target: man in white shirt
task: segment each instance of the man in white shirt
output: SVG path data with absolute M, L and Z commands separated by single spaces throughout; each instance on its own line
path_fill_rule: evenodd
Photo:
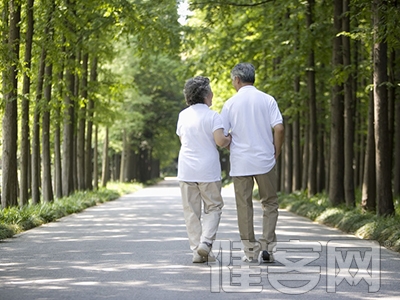
M 275 232 L 278 215 L 277 186 L 276 160 L 280 153 L 284 138 L 284 131 L 283 120 L 276 101 L 272 96 L 260 91 L 253 86 L 255 79 L 255 69 L 253 65 L 248 63 L 240 63 L 231 70 L 231 79 L 237 93 L 224 104 L 221 115 L 226 133 L 230 133 L 232 137 L 230 148 L 230 175 L 233 179 L 237 211 L 239 232 L 244 248 L 245 255 L 242 261 L 249 262 L 257 262 L 261 253 L 263 262 L 274 262 L 272 251 L 277 241 Z M 254 179 L 257 183 L 263 212 L 263 226 L 261 238 L 257 241 L 254 233 L 252 196 L 254 184 Z
M 185 220 L 190 247 L 193 252 L 193 263 L 201 263 L 207 261 L 215 261 L 211 248 L 217 232 L 224 203 L 221 194 L 221 168 L 217 146 L 224 147 L 228 146 L 231 140 L 230 135 L 225 136 L 220 115 L 209 108 L 212 104 L 213 95 L 208 77 L 198 76 L 188 80 L 185 84 L 184 93 L 188 107 L 179 113 L 176 132 L 180 139 L 181 145 L 178 160 L 178 178 L 180 186 Z M 203 222 L 201 222 L 202 212 L 202 204 L 204 207 Z

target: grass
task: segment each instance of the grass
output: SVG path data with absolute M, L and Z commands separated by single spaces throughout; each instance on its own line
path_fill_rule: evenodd
M 52 202 L 45 202 L 37 204 L 29 204 L 22 207 L 11 207 L 0 210 L 0 240 L 12 237 L 14 235 L 46 223 L 52 222 L 63 217 L 71 214 L 80 212 L 89 207 L 119 198 L 121 195 L 131 193 L 136 191 L 143 187 L 143 184 L 133 183 L 109 183 L 106 188 L 102 188 L 97 191 L 79 191 L 68 197 L 57 199 Z M 152 182 L 147 183 L 151 184 Z
M 297 192 L 290 194 L 279 194 L 279 203 L 280 207 L 299 215 L 306 217 L 316 222 L 337 228 L 344 232 L 353 234 L 360 238 L 365 239 L 375 240 L 383 246 L 396 252 L 400 252 L 400 212 L 399 199 L 395 199 L 396 214 L 393 216 L 382 217 L 370 212 L 363 212 L 358 202 L 355 208 L 348 208 L 344 206 L 336 207 L 332 207 L 327 196 L 323 194 L 316 195 L 312 198 L 308 198 L 305 192 Z

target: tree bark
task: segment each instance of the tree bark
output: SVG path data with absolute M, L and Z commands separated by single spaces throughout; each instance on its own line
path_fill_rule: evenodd
M 80 105 L 79 114 L 78 112 L 79 118 L 78 132 L 77 143 L 77 166 L 78 190 L 83 190 L 87 188 L 85 182 L 86 178 L 85 169 L 85 141 L 86 119 L 86 106 L 88 95 L 87 91 L 88 85 L 88 64 L 89 54 L 87 53 L 83 56 L 82 65 L 82 76 L 81 95 L 84 102 Z
M 29 198 L 30 174 L 30 136 L 29 117 L 30 91 L 31 81 L 28 72 L 25 72 L 23 78 L 21 110 L 21 139 L 20 162 L 20 205 L 22 206 L 28 203 Z M 34 0 L 27 0 L 26 9 L 26 30 L 25 53 L 24 63 L 26 70 L 31 70 L 32 51 L 34 22 L 33 10 Z
M 336 82 L 332 89 L 331 112 L 331 123 L 330 146 L 330 163 L 329 186 L 329 198 L 333 206 L 336 206 L 344 202 L 344 183 L 343 179 L 344 171 L 344 144 L 343 140 L 344 128 L 344 119 L 343 114 L 344 108 L 342 90 L 343 92 L 343 87 L 341 83 Z M 333 68 L 339 68 L 342 64 L 342 45 L 341 38 L 336 35 L 341 32 L 342 28 L 341 22 L 342 8 L 342 0 L 334 0 L 334 21 L 335 37 L 333 41 Z
M 67 69 L 66 75 L 66 79 L 68 86 L 64 99 L 65 110 L 64 113 L 63 143 L 62 170 L 62 190 L 63 196 L 69 196 L 73 191 L 73 170 L 74 164 L 73 164 L 74 134 L 74 128 L 75 116 L 73 94 L 74 96 L 75 77 L 71 70 Z M 75 62 L 74 55 L 70 58 L 70 62 Z
M 308 124 L 305 124 L 304 129 L 304 133 L 305 137 L 304 138 L 303 155 L 302 160 L 303 160 L 302 179 L 302 190 L 306 190 L 307 187 L 308 177 L 309 157 L 309 142 L 310 136 L 309 138 L 310 133 L 309 126 Z
M 363 210 L 375 212 L 376 210 L 376 177 L 375 154 L 375 148 L 374 125 L 374 101 L 373 94 L 371 91 L 370 96 L 368 115 L 368 122 L 367 145 L 365 155 L 365 162 L 363 179 L 362 188 L 362 193 L 361 206 Z
M 344 168 L 344 179 L 345 201 L 348 207 L 355 207 L 354 170 L 353 168 L 354 162 L 354 101 L 352 88 L 353 82 L 351 55 L 350 38 L 345 35 L 342 36 L 343 48 L 343 62 L 345 71 L 347 70 L 348 74 L 344 84 L 344 101 L 345 105 L 344 116 L 344 153 L 345 151 L 344 159 L 345 163 Z M 344 13 L 342 21 L 344 32 L 350 32 L 350 19 L 349 0 L 343 0 L 343 11 Z
M 110 176 L 109 156 L 108 154 L 109 136 L 109 131 L 108 127 L 106 127 L 105 136 L 103 147 L 102 167 L 102 178 L 101 183 L 102 187 L 106 187 L 108 180 L 109 182 Z
M 309 156 L 308 179 L 308 196 L 311 197 L 317 193 L 317 164 L 318 160 L 317 137 L 317 119 L 316 98 L 315 75 L 314 43 L 311 41 L 311 49 L 309 49 L 308 64 L 307 75 L 308 97 L 309 97 L 308 102 L 309 116 L 310 124 L 309 128 L 310 132 L 309 139 Z M 311 28 L 314 22 L 313 18 L 315 2 L 314 0 L 308 0 L 307 11 L 307 27 L 310 32 L 311 37 Z
M 50 202 L 54 200 L 54 196 L 52 184 L 51 167 L 51 161 L 50 138 L 50 106 L 52 86 L 52 66 L 50 63 L 45 69 L 45 80 L 44 95 L 45 105 L 42 117 L 42 164 L 43 170 L 42 187 L 42 191 L 43 201 Z
M 46 51 L 43 44 L 40 58 L 38 75 L 36 93 L 36 99 L 35 103 L 33 123 L 32 144 L 32 157 L 31 161 L 32 165 L 31 169 L 32 171 L 32 184 L 31 188 L 32 194 L 32 201 L 35 205 L 40 202 L 40 181 L 41 175 L 40 152 L 40 124 L 41 104 L 43 96 L 43 87 L 45 67 Z
M 94 143 L 94 148 L 93 161 L 94 159 L 93 168 L 93 190 L 98 190 L 99 169 L 98 164 L 98 125 L 95 126 Z
M 9 20 L 9 32 L 8 45 L 11 55 L 7 69 L 3 74 L 4 113 L 2 123 L 2 181 L 1 202 L 3 208 L 18 205 L 18 177 L 17 173 L 18 165 L 17 161 L 18 119 L 17 98 L 18 94 L 17 63 L 19 59 L 19 49 L 20 29 L 19 27 L 21 11 L 21 7 L 18 3 L 18 1 L 10 0 L 8 4 Z M 6 8 L 4 13 L 7 13 Z
M 285 168 L 284 175 L 284 191 L 288 194 L 292 192 L 293 180 L 293 151 L 292 140 L 293 142 L 292 124 L 286 120 L 285 125 L 285 139 L 284 148 L 285 146 L 284 153 L 285 159 L 284 170 Z
M 392 168 L 390 164 L 391 159 L 389 158 L 392 153 L 389 148 L 390 144 L 388 117 L 388 101 L 387 88 L 386 84 L 388 80 L 387 73 L 387 45 L 384 41 L 384 37 L 379 33 L 381 20 L 383 16 L 382 7 L 386 5 L 386 0 L 373 0 L 374 29 L 374 56 L 374 73 L 373 77 L 374 81 L 374 99 L 375 105 L 374 109 L 375 125 L 376 168 L 377 186 L 377 211 L 378 215 L 390 215 L 394 213 L 393 194 L 392 196 L 391 172 Z
M 400 80 L 400 65 L 399 61 L 400 57 L 400 50 L 396 50 L 396 54 L 395 56 L 397 59 L 395 66 L 395 78 L 394 80 L 396 84 L 395 89 L 395 98 L 396 96 L 395 105 L 395 111 L 396 109 L 395 118 L 395 122 L 396 126 L 395 131 L 395 136 L 398 137 L 400 136 L 400 90 L 399 86 Z M 400 139 L 396 137 L 395 141 L 394 158 L 395 158 L 394 165 L 394 196 L 399 198 L 400 194 Z
M 91 190 L 93 189 L 93 169 L 92 165 L 93 161 L 92 156 L 92 139 L 93 125 L 94 107 L 95 105 L 93 97 L 89 97 L 88 104 L 88 110 L 87 114 L 88 118 L 87 123 L 86 149 L 85 154 L 86 154 L 85 159 L 86 171 L 85 169 L 86 179 L 85 181 L 86 185 L 86 189 Z M 97 70 L 98 58 L 94 56 L 91 63 L 90 76 L 90 81 L 92 85 L 95 85 L 97 78 Z
M 128 156 L 128 150 L 129 152 L 127 133 L 127 131 L 124 127 L 122 134 L 122 139 L 123 147 L 121 157 L 121 161 L 120 172 L 119 181 L 122 182 L 126 182 L 126 175 Z
M 61 130 L 60 126 L 61 114 L 61 102 L 55 106 L 54 112 L 55 118 L 54 116 L 55 121 L 54 138 L 54 186 L 55 196 L 58 198 L 62 198 L 63 195 L 62 190 L 62 170 L 61 147 Z M 58 75 L 58 81 L 57 88 L 58 98 L 61 99 L 63 98 L 63 85 L 61 84 L 63 81 L 63 71 L 60 71 Z
M 294 119 L 292 127 L 293 135 L 293 187 L 292 189 L 296 191 L 301 189 L 301 181 L 302 183 L 301 176 L 302 172 L 301 171 L 301 154 L 300 131 L 300 120 L 299 113 L 296 113 Z M 294 87 L 295 92 L 298 93 L 300 92 L 300 81 L 298 76 L 295 80 Z

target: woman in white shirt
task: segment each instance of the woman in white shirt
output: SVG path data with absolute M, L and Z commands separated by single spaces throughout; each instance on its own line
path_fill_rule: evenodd
M 185 220 L 190 247 L 193 252 L 193 263 L 201 263 L 207 261 L 216 261 L 211 250 L 218 228 L 224 203 L 221 194 L 221 169 L 217 147 L 226 147 L 230 144 L 231 135 L 225 136 L 221 117 L 218 113 L 208 108 L 212 105 L 213 95 L 208 77 L 197 76 L 187 81 L 184 88 L 184 95 L 188 107 L 180 112 L 176 132 L 180 139 L 181 145 L 178 161 L 178 178 L 180 185 Z M 203 225 L 201 221 L 202 213 L 202 205 L 204 206 Z

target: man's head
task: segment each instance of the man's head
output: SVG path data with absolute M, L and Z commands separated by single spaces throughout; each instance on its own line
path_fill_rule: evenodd
M 237 91 L 240 87 L 241 87 L 245 85 L 253 85 L 255 81 L 255 68 L 252 64 L 248 63 L 239 63 L 232 69 L 231 74 L 231 78 L 233 82 L 233 84 Z
M 210 80 L 206 77 L 201 76 L 197 76 L 186 81 L 185 86 L 183 91 L 187 105 L 190 106 L 199 103 L 205 103 L 208 105 L 208 101 L 211 96 L 212 100 L 212 91 L 210 85 Z

